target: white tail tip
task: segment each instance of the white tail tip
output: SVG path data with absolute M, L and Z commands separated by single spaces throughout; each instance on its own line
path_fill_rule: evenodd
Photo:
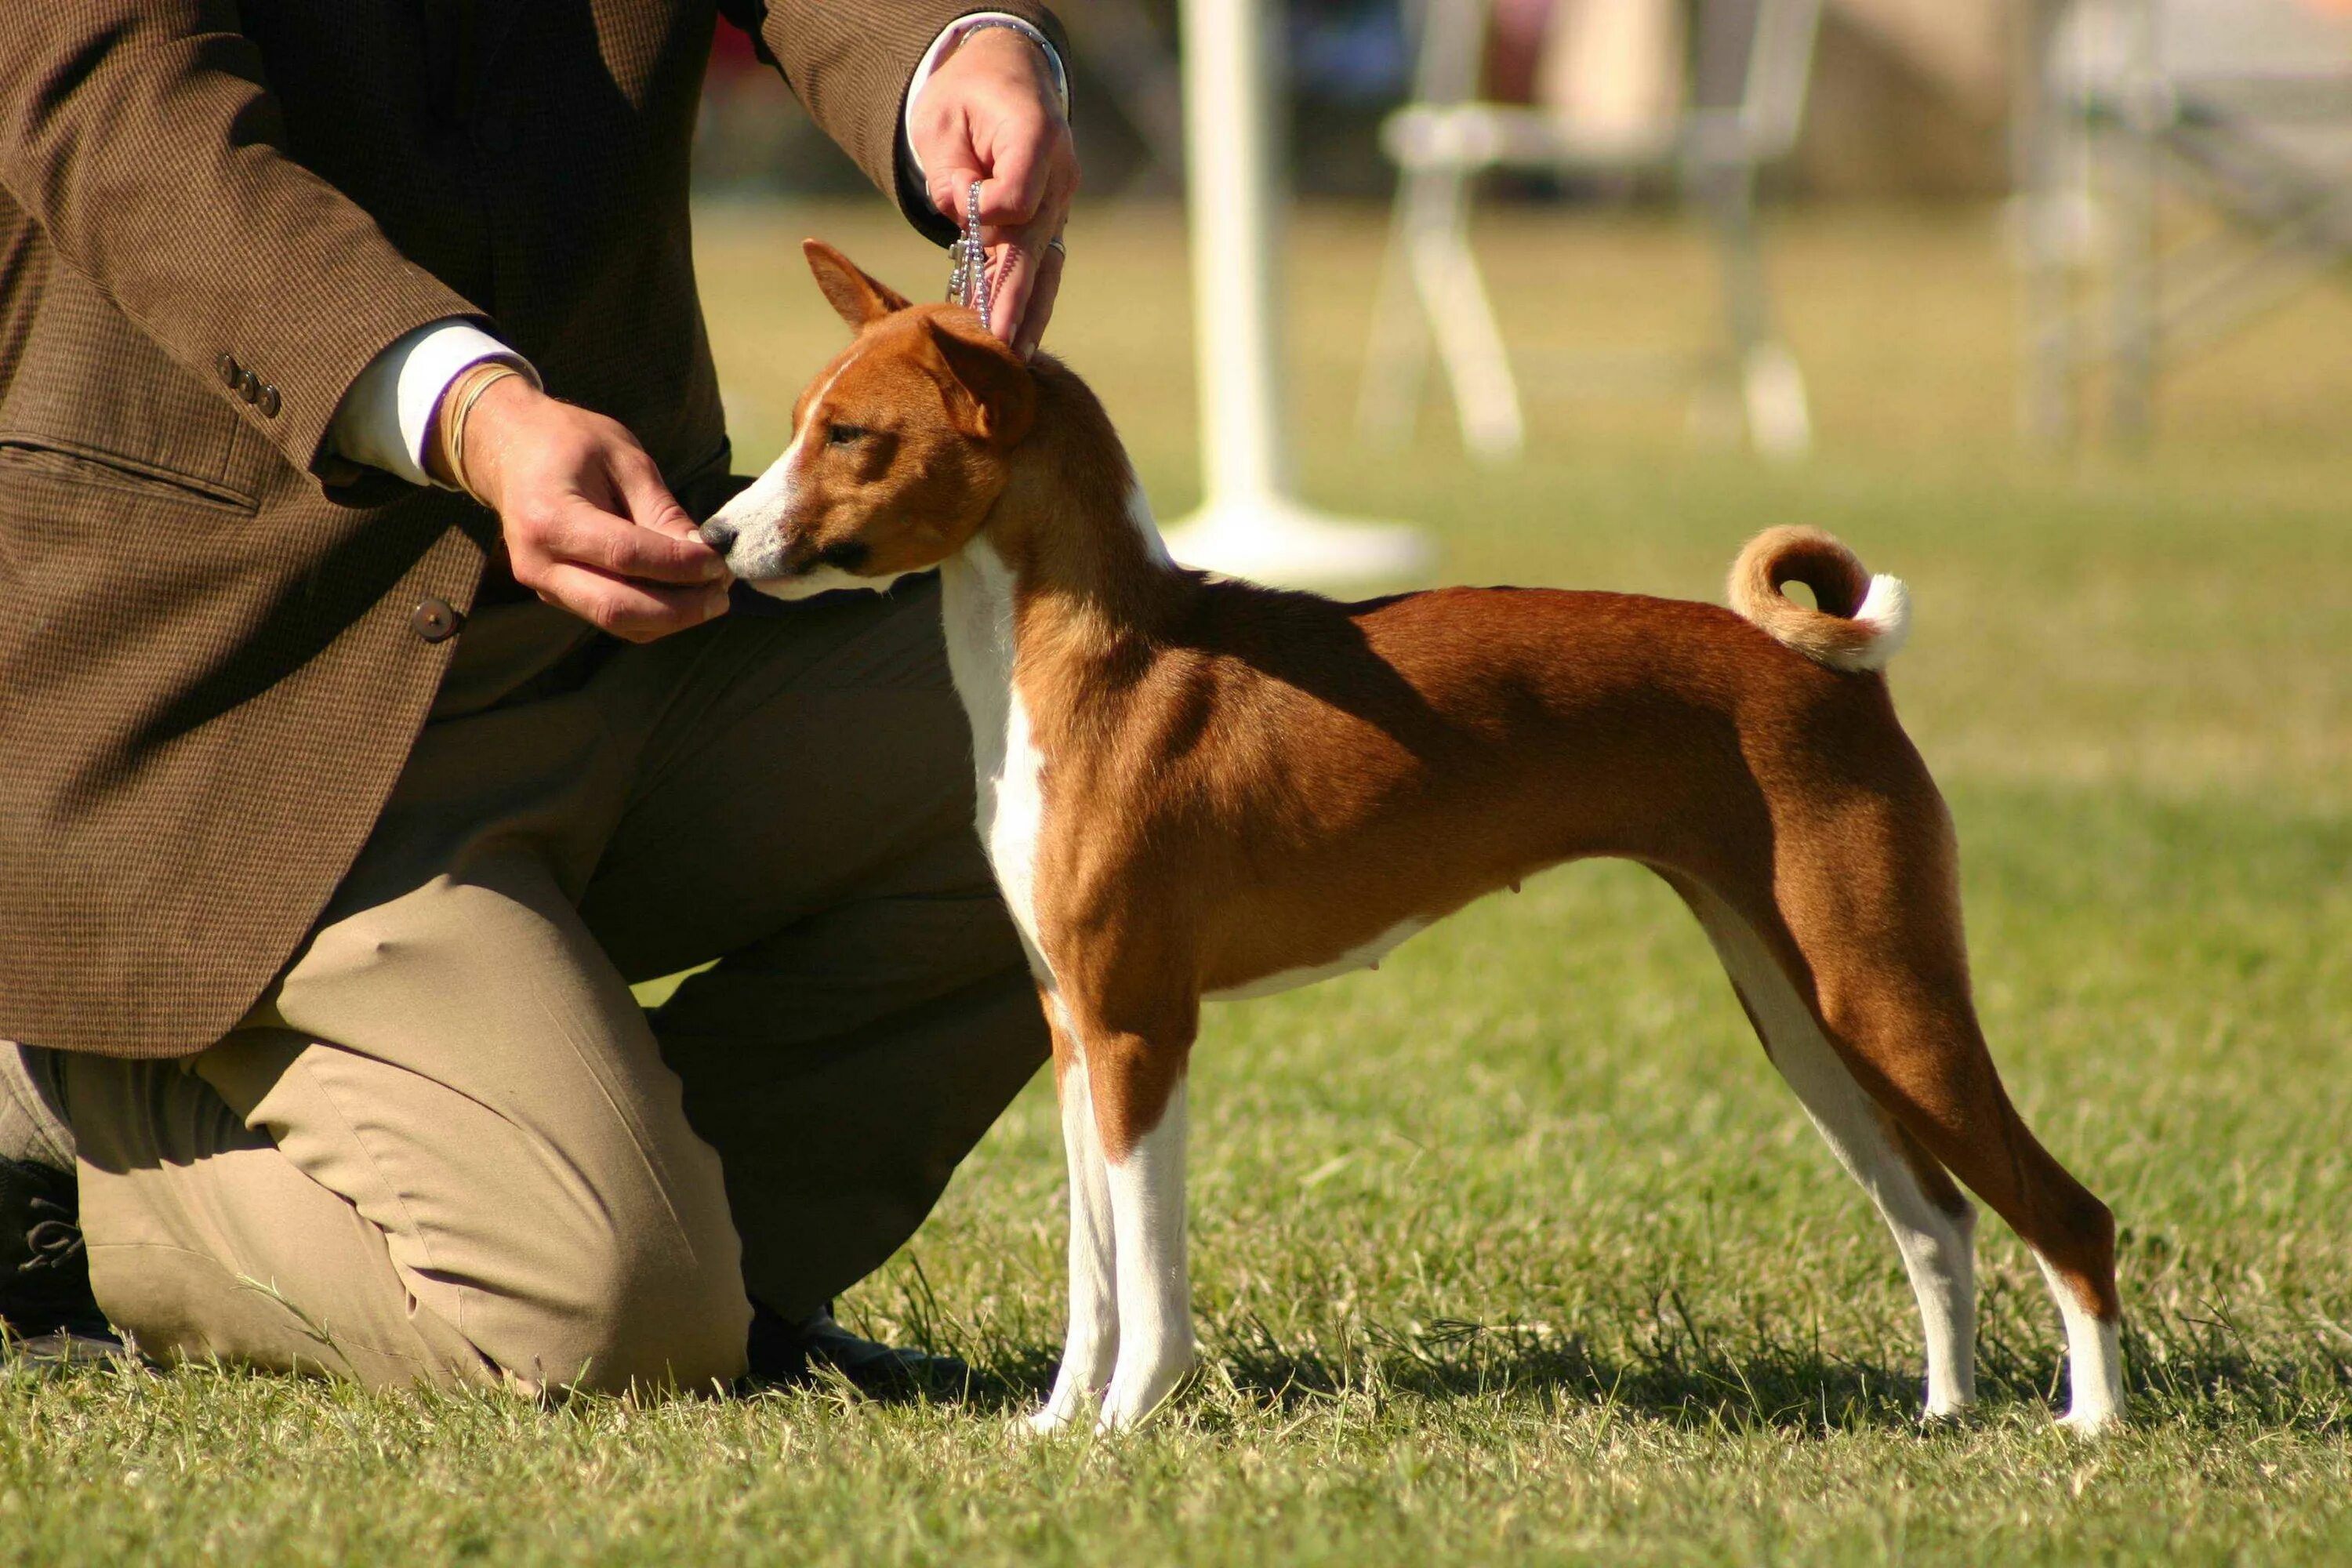
M 1852 551 L 1826 532 L 1808 527 L 1782 527 L 1768 530 L 1748 544 L 1733 566 L 1728 585 L 1732 608 L 1788 647 L 1831 668 L 1858 672 L 1881 670 L 1906 642 L 1909 629 L 1909 600 L 1904 583 L 1889 574 L 1870 575 Z M 1787 581 L 1802 581 L 1812 590 L 1818 609 L 1788 598 L 1780 586 Z
M 1870 640 L 1829 660 L 1838 668 L 1860 670 L 1881 670 L 1906 643 L 1910 628 L 1910 604 L 1906 587 L 1900 578 L 1882 574 L 1872 576 L 1867 594 L 1851 619 L 1870 631 Z

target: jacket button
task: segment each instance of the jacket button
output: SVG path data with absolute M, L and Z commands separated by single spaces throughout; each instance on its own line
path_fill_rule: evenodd
M 236 393 L 247 403 L 253 404 L 257 401 L 260 384 L 257 375 L 250 370 L 245 370 L 236 382 Z
M 265 417 L 273 418 L 280 412 L 281 397 L 279 391 L 272 384 L 264 384 L 259 389 L 256 406 Z
M 460 628 L 462 618 L 453 606 L 438 596 L 429 595 L 417 605 L 411 617 L 412 628 L 420 638 L 429 644 L 438 643 L 455 635 Z
M 243 374 L 242 368 L 232 355 L 224 352 L 215 359 L 215 370 L 225 385 L 234 388 L 237 385 Z

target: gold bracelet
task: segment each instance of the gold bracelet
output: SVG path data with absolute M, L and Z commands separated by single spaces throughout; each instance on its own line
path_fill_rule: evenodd
M 455 484 L 455 468 L 450 458 L 451 445 L 448 438 L 457 399 L 462 395 L 467 383 L 486 370 L 491 362 L 482 362 L 461 370 L 444 388 L 438 403 L 428 442 L 429 453 L 426 463 L 428 473 L 440 481 Z
M 488 387 L 503 379 L 522 374 L 513 364 L 497 361 L 487 361 L 465 370 L 446 397 L 446 410 L 439 424 L 437 447 L 449 479 L 462 491 L 478 503 L 487 504 L 474 489 L 467 470 L 464 455 L 464 436 L 473 407 Z

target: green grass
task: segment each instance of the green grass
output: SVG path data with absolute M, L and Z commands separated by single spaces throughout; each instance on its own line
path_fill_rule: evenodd
M 1770 521 L 1822 521 L 1913 584 L 1917 633 L 1894 671 L 1898 704 L 1954 803 L 1987 1031 L 2028 1119 L 2120 1216 L 2134 1421 L 2118 1437 L 2084 1445 L 2048 1426 L 2060 1373 L 2056 1319 L 2023 1252 L 1996 1220 L 1983 1226 L 1982 1415 L 1956 1431 L 1917 1428 L 1918 1322 L 1891 1244 L 1768 1068 L 1696 930 L 1664 890 L 1628 867 L 1572 868 L 1465 913 L 1364 977 L 1213 1014 L 1197 1058 L 1193 1265 L 1205 1356 L 1199 1384 L 1151 1431 L 1124 1441 L 1019 1442 L 1013 1419 L 1043 1391 L 1059 1341 L 1061 1171 L 1049 1095 L 1034 1085 L 982 1147 L 914 1246 L 844 1303 L 853 1322 L 973 1357 L 984 1384 L 967 1407 L 876 1407 L 823 1389 L 730 1404 L 588 1401 L 549 1413 L 491 1397 L 391 1396 L 224 1373 L 6 1380 L 0 1435 L 0 1552 L 16 1561 L 1073 1562 L 2322 1562 L 2352 1556 L 2352 298 L 2315 294 L 2179 381 L 2166 447 L 2147 464 L 2034 459 L 2009 439 L 2008 299 L 1990 216 L 1828 214 L 1784 230 L 1788 317 L 1815 387 L 1822 455 L 1785 472 L 1685 445 L 1674 402 L 1538 401 L 1535 457 L 1511 470 L 1468 468 L 1436 420 L 1403 452 L 1357 453 L 1345 428 L 1379 233 L 1369 219 L 1310 214 L 1298 229 L 1297 388 L 1307 489 L 1319 502 L 1424 521 L 1444 539 L 1446 577 L 1605 585 L 1709 596 L 1745 534 Z M 789 242 L 822 232 L 915 292 L 932 292 L 937 258 L 857 210 L 707 214 L 701 253 L 745 466 L 772 452 L 796 385 L 837 339 Z M 1168 517 L 1192 491 L 1179 235 L 1165 214 L 1103 211 L 1081 224 L 1058 344 L 1104 388 Z M 1703 257 L 1670 226 L 1518 223 L 1489 235 L 1507 316 L 1531 341 L 1696 340 L 1675 312 Z

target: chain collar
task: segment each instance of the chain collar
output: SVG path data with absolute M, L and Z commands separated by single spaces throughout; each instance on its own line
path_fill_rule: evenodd
M 975 180 L 968 189 L 967 214 L 964 227 L 952 247 L 954 260 L 946 295 L 949 302 L 968 307 L 977 314 L 984 330 L 992 329 L 991 305 L 986 251 L 982 240 L 979 212 L 981 183 Z

